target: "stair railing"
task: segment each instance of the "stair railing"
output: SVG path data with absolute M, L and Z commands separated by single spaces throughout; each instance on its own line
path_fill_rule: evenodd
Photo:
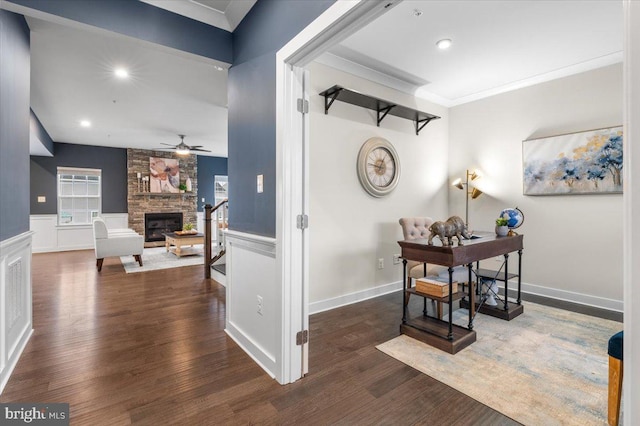
M 212 264 L 223 256 L 226 251 L 224 231 L 227 225 L 227 211 L 228 199 L 224 199 L 215 206 L 208 204 L 204 205 L 205 213 L 205 217 L 204 221 L 205 227 L 204 258 L 204 274 L 206 279 L 211 279 L 211 268 Z M 213 258 L 212 255 L 212 214 L 222 208 L 222 223 L 220 223 L 218 214 L 216 212 L 216 221 L 217 243 L 220 250 Z

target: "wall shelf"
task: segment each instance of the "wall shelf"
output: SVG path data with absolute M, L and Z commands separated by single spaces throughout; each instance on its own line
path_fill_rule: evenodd
M 415 126 L 416 136 L 430 121 L 441 118 L 435 115 L 397 104 L 352 90 L 338 85 L 335 85 L 319 94 L 325 98 L 325 114 L 327 114 L 334 101 L 337 100 L 354 105 L 373 110 L 377 112 L 377 126 L 379 127 L 381 122 L 387 115 L 391 115 L 410 120 L 414 122 Z

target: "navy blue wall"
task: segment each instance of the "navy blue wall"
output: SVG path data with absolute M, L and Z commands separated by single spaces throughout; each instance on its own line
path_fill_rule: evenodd
M 197 207 L 198 211 L 204 211 L 203 206 L 207 203 L 213 205 L 215 200 L 214 181 L 214 175 L 227 175 L 228 171 L 228 163 L 227 158 L 219 157 L 201 156 L 197 156 Z M 203 197 L 206 201 L 202 201 Z
M 47 150 L 53 155 L 54 151 L 54 143 L 47 131 L 44 128 L 38 118 L 32 110 L 30 110 L 30 127 L 31 131 L 35 133 L 40 141 Z
M 266 236 L 275 237 L 276 227 L 276 153 L 275 80 L 276 68 L 275 53 L 332 4 L 333 0 L 288 1 L 275 0 L 259 0 L 233 33 L 234 65 L 229 69 L 228 95 L 229 121 L 228 125 L 229 179 L 229 227 L 234 230 Z M 259 173 L 264 175 L 264 193 L 256 193 L 256 177 Z
M 102 169 L 102 213 L 127 213 L 127 149 L 101 147 L 62 143 L 54 143 L 55 157 L 31 157 L 31 185 L 30 189 L 31 199 L 31 214 L 57 214 L 57 195 L 56 180 L 57 166 Z M 37 203 L 37 197 L 42 195 L 46 196 L 46 203 Z
M 232 62 L 232 44 L 230 32 L 190 19 L 136 0 L 9 0 L 9 2 L 122 34 L 228 63 Z
M 19 235 L 29 230 L 29 144 L 30 96 L 30 36 L 28 26 L 22 16 L 4 10 L 0 10 L 0 149 L 0 241 Z

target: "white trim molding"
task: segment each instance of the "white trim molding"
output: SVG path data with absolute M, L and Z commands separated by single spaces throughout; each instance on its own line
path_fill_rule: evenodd
M 20 357 L 33 331 L 32 324 L 31 249 L 33 232 L 29 231 L 0 242 L 0 394 L 4 388 Z
M 310 307 L 309 308 L 310 314 L 315 314 L 355 303 L 361 302 L 366 300 L 402 290 L 403 286 L 402 281 L 397 281 L 379 286 L 339 296 L 310 303 Z

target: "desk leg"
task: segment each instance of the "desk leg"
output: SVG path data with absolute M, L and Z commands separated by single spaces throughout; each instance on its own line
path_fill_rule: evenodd
M 518 257 L 519 255 L 518 262 L 518 281 L 517 300 L 517 304 L 521 306 L 521 275 L 522 255 L 522 249 L 518 250 Z
M 475 301 L 474 292 L 473 288 L 474 288 L 472 277 L 472 263 L 468 263 L 468 285 L 469 307 L 469 320 L 468 329 L 473 331 L 473 321 L 475 310 Z
M 449 322 L 448 327 L 448 331 L 447 340 L 453 340 L 453 321 L 452 323 L 453 311 L 452 307 L 453 305 L 453 294 L 452 290 L 453 276 L 453 268 L 449 266 L 448 270 L 449 274 L 449 308 L 448 317 L 449 315 L 448 322 Z
M 407 260 L 403 258 L 403 312 L 402 323 L 406 325 L 407 315 L 407 310 L 408 298 L 409 294 L 406 292 L 407 288 Z
M 504 254 L 505 261 L 504 266 L 505 264 L 505 278 L 504 285 L 505 289 L 504 300 L 504 310 L 507 311 L 508 309 L 508 262 L 509 254 L 507 253 L 508 254 Z

